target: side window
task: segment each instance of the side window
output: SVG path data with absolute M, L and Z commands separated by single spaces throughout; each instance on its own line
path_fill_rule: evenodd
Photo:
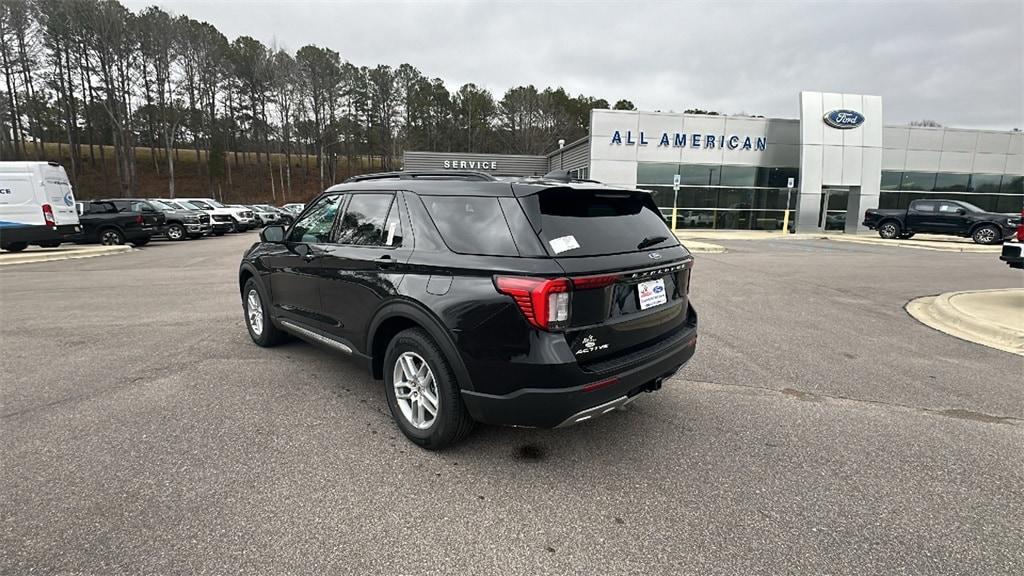
M 911 206 L 915 211 L 922 212 L 936 212 L 936 202 L 916 202 Z
M 112 203 L 116 208 L 116 212 L 125 212 L 133 209 L 131 204 L 134 204 L 127 201 L 113 201 Z
M 292 228 L 288 240 L 293 242 L 316 243 L 324 243 L 329 242 L 336 215 L 342 203 L 343 195 L 326 196 L 316 203 Z
M 392 193 L 383 194 L 366 193 L 353 195 L 340 224 L 338 238 L 338 243 L 343 244 L 369 246 L 384 246 L 389 239 L 393 242 L 396 234 L 400 236 L 397 211 L 395 209 L 394 232 L 392 232 L 392 222 L 389 217 L 394 198 Z
M 939 205 L 939 212 L 949 214 L 954 213 L 961 208 L 960 206 L 952 203 L 944 202 Z
M 421 196 L 423 201 L 441 236 L 447 246 L 455 253 L 502 256 L 519 256 L 518 251 L 503 213 L 497 197 L 441 196 Z
M 85 204 L 85 212 L 89 214 L 96 214 L 115 213 L 119 211 L 114 203 L 106 202 L 94 202 Z

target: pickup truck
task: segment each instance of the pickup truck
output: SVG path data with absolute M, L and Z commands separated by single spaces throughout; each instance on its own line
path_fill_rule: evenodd
M 1013 236 L 1020 219 L 1017 214 L 1003 214 L 987 212 L 967 202 L 956 200 L 914 200 L 907 210 L 889 209 L 870 209 L 865 212 L 863 225 L 878 232 L 879 236 L 886 239 L 909 238 L 918 233 L 923 233 L 969 237 L 977 244 L 997 244 Z
M 157 232 L 163 221 L 163 215 L 156 212 L 120 211 L 113 201 L 89 201 L 77 203 L 79 218 L 82 229 L 81 233 L 71 236 L 67 240 L 78 243 L 99 243 L 105 245 L 120 245 L 128 242 L 136 246 L 146 245 Z

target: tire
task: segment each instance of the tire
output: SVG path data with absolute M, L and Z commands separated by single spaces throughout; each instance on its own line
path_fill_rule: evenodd
M 916 234 L 911 232 L 912 233 L 903 233 L 898 236 L 898 238 L 903 239 L 909 239 L 911 238 Z
M 471 431 L 475 424 L 464 406 L 457 381 L 446 357 L 431 337 L 421 328 L 412 328 L 399 333 L 388 344 L 384 361 L 384 377 L 387 402 L 393 418 L 399 428 L 410 441 L 428 450 L 440 450 L 461 440 Z M 407 377 L 409 373 L 415 371 L 422 375 L 424 364 L 427 369 L 426 376 L 417 381 Z M 430 402 L 421 402 L 432 395 L 436 399 L 434 416 L 430 418 L 429 410 Z M 402 405 L 400 405 L 396 387 L 396 380 L 403 391 Z M 415 383 L 411 387 L 403 383 Z M 418 411 L 423 405 L 423 412 Z
M 45 242 L 41 242 L 37 245 L 44 248 L 54 248 L 58 247 L 63 243 L 60 241 L 49 241 Z
M 14 242 L 2 246 L 2 249 L 11 252 L 19 252 L 25 250 L 28 246 L 28 242 Z
M 245 323 L 250 336 L 254 343 L 262 347 L 272 347 L 278 345 L 286 339 L 286 335 L 273 324 L 269 315 L 270 305 L 255 279 L 251 278 L 245 284 L 242 291 L 242 301 Z
M 146 237 L 130 241 L 134 246 L 138 247 L 147 245 L 151 241 L 151 237 Z
M 178 241 L 185 240 L 188 235 L 184 225 L 177 223 L 173 223 L 168 225 L 165 231 L 165 235 L 169 240 Z
M 102 229 L 98 232 L 98 242 L 102 245 L 110 246 L 115 245 L 123 245 L 125 241 L 125 237 L 118 229 L 112 228 L 108 228 Z
M 877 230 L 880 237 L 884 239 L 894 239 L 898 238 L 901 232 L 901 227 L 899 223 L 892 220 L 881 222 Z
M 981 225 L 972 232 L 972 238 L 974 242 L 978 244 L 989 245 L 1000 243 L 1002 239 L 1000 234 L 1000 230 L 994 225 Z

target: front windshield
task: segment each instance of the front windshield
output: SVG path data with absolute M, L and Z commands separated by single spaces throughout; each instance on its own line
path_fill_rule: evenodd
M 149 200 L 148 202 L 157 209 L 163 211 L 177 209 L 171 205 L 158 200 Z
M 206 203 L 216 208 L 223 208 L 226 207 L 222 204 L 216 201 L 209 201 Z

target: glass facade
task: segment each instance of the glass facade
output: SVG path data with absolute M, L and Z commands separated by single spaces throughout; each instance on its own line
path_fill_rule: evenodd
M 637 172 L 638 187 L 651 190 L 656 203 L 667 217 L 671 217 L 673 205 L 677 207 L 677 228 L 708 228 L 778 230 L 782 228 L 788 199 L 790 211 L 794 210 L 797 202 L 798 169 L 790 167 L 763 167 L 724 165 L 649 163 L 638 163 Z M 675 195 L 672 186 L 674 177 L 678 174 L 680 178 L 680 191 Z M 788 178 L 793 178 L 797 181 L 790 195 L 786 189 Z
M 913 200 L 939 197 L 967 201 L 986 211 L 1003 213 L 1020 212 L 1024 203 L 1024 176 L 989 174 L 901 172 L 883 171 L 881 177 L 880 208 L 906 209 Z
M 787 202 L 791 220 L 797 203 L 799 180 L 798 167 L 755 167 L 749 166 L 655 163 L 637 163 L 637 187 L 651 190 L 656 203 L 667 217 L 671 217 L 673 205 L 677 208 L 677 228 L 705 228 L 776 230 L 782 229 Z M 880 208 L 906 208 L 913 200 L 939 197 L 967 201 L 985 210 L 1004 213 L 1019 212 L 1024 204 L 1024 177 L 1013 175 L 883 171 L 881 177 Z M 843 229 L 849 192 L 845 189 L 824 187 L 822 201 L 826 220 L 818 224 L 830 230 Z M 671 185 L 677 174 L 680 179 L 680 189 L 676 195 Z M 795 186 L 790 195 L 786 187 L 788 178 L 794 178 Z

